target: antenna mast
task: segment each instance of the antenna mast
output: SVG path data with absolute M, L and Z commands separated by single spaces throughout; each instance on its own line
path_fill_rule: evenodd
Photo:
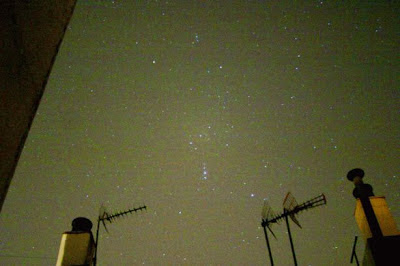
M 289 225 L 288 217 L 290 217 L 293 222 L 301 228 L 301 226 L 295 216 L 298 213 L 302 211 L 326 204 L 326 198 L 324 194 L 322 194 L 307 201 L 299 205 L 297 203 L 295 199 L 289 191 L 284 199 L 283 206 L 283 213 L 276 215 L 273 214 L 272 210 L 265 201 L 262 213 L 262 222 L 261 224 L 264 229 L 264 232 L 266 239 L 271 265 L 272 266 L 274 265 L 266 228 L 268 228 L 275 238 L 276 238 L 271 229 L 271 224 L 278 223 L 281 219 L 285 219 L 286 223 L 293 256 L 294 264 L 297 265 L 297 262 L 292 238 Z
M 100 227 L 100 222 L 102 222 L 105 229 L 108 232 L 105 222 L 107 221 L 107 222 L 111 223 L 116 219 L 125 215 L 130 214 L 134 212 L 145 210 L 148 209 L 146 205 L 140 207 L 127 210 L 128 211 L 122 211 L 112 214 L 107 213 L 105 209 L 101 208 L 100 214 L 98 218 L 97 225 L 96 237 L 95 246 L 95 251 L 93 261 L 93 265 L 96 266 L 97 262 L 97 261 L 98 240 Z

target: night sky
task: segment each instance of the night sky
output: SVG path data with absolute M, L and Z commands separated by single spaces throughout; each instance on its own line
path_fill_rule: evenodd
M 111 212 L 147 205 L 149 209 L 122 218 L 108 225 L 109 233 L 101 228 L 98 265 L 267 265 L 269 260 L 261 222 L 261 211 L 265 198 L 276 213 L 281 212 L 284 197 L 289 190 L 300 204 L 324 192 L 328 205 L 300 213 L 298 217 L 303 229 L 290 223 L 299 265 L 349 265 L 354 236 L 360 234 L 353 216 L 355 201 L 352 195 L 353 184 L 346 179 L 347 172 L 358 166 L 366 171 L 364 181 L 372 185 L 376 195 L 384 195 L 396 221 L 400 226 L 399 138 L 400 134 L 399 97 L 400 4 L 396 1 L 199 1 L 144 1 L 78 0 L 77 4 L 23 151 L 0 217 L 0 265 L 55 265 L 62 233 L 71 229 L 71 220 L 84 215 L 95 223 L 102 204 Z M 275 265 L 293 265 L 285 223 L 271 227 L 278 239 L 270 238 Z M 362 258 L 365 243 L 360 238 L 357 255 Z

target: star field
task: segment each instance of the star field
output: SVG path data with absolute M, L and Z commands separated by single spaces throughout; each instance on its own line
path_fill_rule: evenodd
M 267 265 L 269 259 L 261 223 L 261 210 L 265 198 L 276 213 L 281 212 L 283 199 L 289 190 L 300 203 L 323 193 L 327 196 L 327 205 L 299 214 L 298 219 L 304 229 L 291 225 L 299 265 L 349 265 L 354 236 L 360 234 L 353 216 L 355 201 L 352 195 L 353 185 L 345 177 L 349 170 L 359 166 L 367 172 L 364 181 L 374 187 L 375 194 L 385 196 L 398 226 L 400 221 L 399 148 L 399 80 L 398 76 L 399 4 L 389 1 L 348 2 L 326 1 L 134 1 L 90 0 L 78 2 L 59 52 L 4 205 L 0 223 L 1 246 L 0 263 L 6 265 L 55 265 L 62 232 L 70 230 L 71 219 L 83 215 L 95 223 L 102 204 L 111 212 L 146 205 L 148 210 L 118 220 L 100 233 L 98 265 Z M 292 259 L 285 224 L 272 226 L 278 240 L 270 239 L 276 265 L 292 265 Z M 356 254 L 362 259 L 364 243 L 360 240 Z

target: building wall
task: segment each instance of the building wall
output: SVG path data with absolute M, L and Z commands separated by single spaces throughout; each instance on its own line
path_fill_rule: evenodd
M 0 212 L 4 201 L 30 128 L 42 96 L 54 61 L 69 21 L 72 15 L 76 0 L 6 0 L 0 2 Z

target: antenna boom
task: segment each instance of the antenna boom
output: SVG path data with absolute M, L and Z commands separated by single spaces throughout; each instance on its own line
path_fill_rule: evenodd
M 145 205 L 137 208 L 131 209 L 130 209 L 126 211 L 121 211 L 111 215 L 107 214 L 109 213 L 104 213 L 103 217 L 99 217 L 99 220 L 104 222 L 104 220 L 106 220 L 111 223 L 116 218 L 120 216 L 124 216 L 124 215 L 139 211 L 144 210 L 142 209 L 146 210 L 147 208 L 147 206 Z

